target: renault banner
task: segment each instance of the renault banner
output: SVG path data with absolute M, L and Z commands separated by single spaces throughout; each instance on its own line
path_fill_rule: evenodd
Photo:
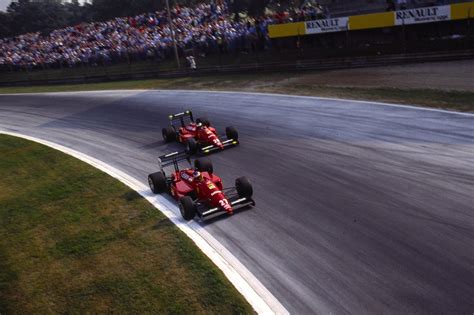
M 398 11 L 395 12 L 395 25 L 402 25 L 424 23 L 437 22 L 446 21 L 450 20 L 451 12 L 451 8 L 448 4 L 447 6 L 442 6 L 428 7 L 413 9 Z
M 349 17 L 340 17 L 342 18 L 325 19 L 309 21 L 305 22 L 306 34 L 313 34 L 324 33 L 344 31 L 348 30 Z
M 470 19 L 474 17 L 474 2 L 466 2 L 449 5 L 426 7 L 395 11 L 383 12 L 352 16 L 308 21 L 304 21 L 293 23 L 268 25 L 269 37 L 274 38 L 316 34 L 345 31 L 349 31 L 406 25 L 447 21 L 463 19 Z

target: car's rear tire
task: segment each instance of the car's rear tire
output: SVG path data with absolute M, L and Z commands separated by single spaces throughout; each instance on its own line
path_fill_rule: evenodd
M 235 127 L 231 126 L 227 127 L 226 128 L 226 133 L 227 139 L 231 139 L 238 140 L 239 135 Z
M 240 177 L 236 179 L 235 184 L 236 189 L 238 194 L 240 198 L 251 198 L 253 194 L 253 188 L 251 184 L 247 178 L 245 177 Z
M 167 186 L 167 182 L 166 177 L 164 173 L 160 171 L 161 172 L 156 172 L 149 175 L 148 176 L 148 181 L 151 191 L 156 194 L 160 193 L 165 192 L 168 187 Z
M 213 166 L 211 160 L 210 160 L 206 158 L 195 159 L 194 164 L 195 168 L 201 172 L 207 172 L 211 174 L 213 173 Z
M 188 221 L 194 218 L 196 213 L 196 207 L 191 197 L 187 196 L 183 196 L 185 197 L 180 198 L 178 204 L 179 202 L 179 206 L 180 212 L 183 218 Z
M 162 134 L 163 140 L 167 143 L 175 141 L 176 137 L 176 133 L 173 127 L 170 126 L 162 129 Z
M 210 122 L 207 118 L 203 117 L 199 118 L 197 118 L 196 121 L 196 123 L 201 123 L 205 126 L 208 127 L 210 126 Z
M 195 139 L 194 138 L 191 138 L 187 139 L 185 144 L 186 148 L 186 150 L 185 148 L 186 153 L 190 154 L 194 154 L 196 153 L 198 149 L 198 145 Z

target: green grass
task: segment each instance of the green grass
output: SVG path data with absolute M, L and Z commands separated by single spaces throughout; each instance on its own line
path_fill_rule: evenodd
M 342 98 L 349 99 L 373 101 L 393 103 L 443 109 L 455 110 L 465 112 L 470 112 L 474 111 L 474 92 L 462 91 L 447 91 L 431 89 L 412 89 L 390 88 L 371 88 L 349 87 L 307 86 L 295 86 L 286 88 L 284 93 L 299 95 L 316 96 Z M 272 91 L 279 93 L 278 89 Z
M 34 314 L 39 313 L 175 313 L 179 314 L 200 313 L 228 314 L 233 313 L 253 313 L 251 307 L 222 274 L 195 246 L 189 239 L 166 218 L 135 192 L 116 180 L 86 164 L 62 153 L 32 142 L 0 134 L 0 313 Z
M 257 74 L 229 75 L 222 75 L 199 77 L 193 77 L 128 81 L 111 82 L 88 84 L 66 85 L 19 87 L 6 87 L 0 88 L 0 93 L 62 92 L 67 91 L 81 91 L 123 89 L 194 89 L 253 92 L 283 93 L 285 94 L 328 97 L 342 98 L 373 101 L 378 101 L 463 111 L 474 111 L 474 91 L 450 91 L 414 88 L 410 89 L 380 87 L 376 88 L 369 87 L 320 85 L 307 83 L 303 84 L 287 79 L 305 75 L 290 73 L 278 73 L 269 75 Z

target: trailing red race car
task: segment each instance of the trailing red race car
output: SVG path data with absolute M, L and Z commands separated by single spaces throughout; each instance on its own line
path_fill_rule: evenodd
M 194 160 L 194 168 L 190 167 L 182 169 L 179 168 L 179 161 L 183 160 L 187 160 L 191 166 L 189 156 L 184 152 L 175 152 L 159 157 L 160 171 L 153 173 L 148 176 L 149 185 L 153 193 L 159 193 L 168 192 L 178 201 L 179 207 L 182 217 L 186 220 L 191 220 L 197 215 L 202 221 L 211 218 L 224 214 L 231 214 L 238 209 L 249 206 L 254 206 L 256 202 L 252 199 L 253 189 L 250 183 L 246 177 L 240 177 L 235 180 L 235 187 L 227 188 L 223 188 L 222 179 L 213 173 L 213 166 L 210 160 L 206 158 L 202 158 Z M 174 170 L 170 176 L 166 176 L 163 168 L 170 165 L 174 165 Z
M 186 152 L 190 154 L 199 153 L 207 154 L 216 151 L 222 150 L 226 148 L 235 146 L 239 144 L 237 131 L 233 126 L 226 127 L 226 135 L 227 139 L 221 140 L 218 135 L 215 128 L 211 126 L 209 120 L 206 118 L 199 118 L 194 121 L 192 112 L 188 110 L 184 112 L 179 113 L 169 116 L 170 126 L 162 129 L 162 135 L 165 142 L 177 141 L 185 145 L 186 145 Z M 180 126 L 175 124 L 176 121 L 180 121 Z

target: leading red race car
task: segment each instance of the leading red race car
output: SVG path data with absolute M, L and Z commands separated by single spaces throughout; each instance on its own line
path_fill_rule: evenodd
M 205 118 L 198 118 L 195 122 L 191 111 L 188 110 L 183 112 L 172 115 L 169 114 L 170 126 L 162 129 L 162 135 L 165 142 L 171 142 L 176 140 L 186 146 L 186 152 L 190 154 L 199 153 L 207 154 L 216 151 L 222 150 L 226 148 L 235 146 L 239 144 L 237 130 L 233 126 L 226 127 L 226 135 L 227 139 L 223 140 L 218 135 L 215 128 L 211 126 L 209 120 Z M 176 121 L 180 121 L 180 125 L 176 125 Z
M 189 156 L 184 152 L 175 152 L 159 157 L 160 171 L 153 173 L 148 176 L 149 185 L 153 193 L 159 193 L 168 192 L 178 201 L 179 207 L 182 217 L 186 220 L 192 220 L 197 214 L 200 220 L 209 219 L 224 214 L 231 214 L 238 209 L 249 206 L 254 206 L 256 202 L 252 199 L 253 189 L 250 183 L 246 177 L 240 177 L 235 180 L 235 187 L 224 189 L 221 178 L 213 174 L 213 166 L 210 160 L 206 158 L 202 158 L 194 160 L 194 167 L 180 169 L 178 162 L 186 159 L 190 163 Z M 174 165 L 174 171 L 170 176 L 166 176 L 163 168 L 170 165 Z

